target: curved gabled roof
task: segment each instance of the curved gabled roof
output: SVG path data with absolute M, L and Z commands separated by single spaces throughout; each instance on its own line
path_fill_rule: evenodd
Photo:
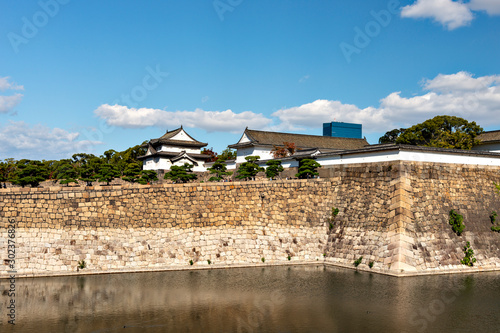
M 196 140 L 185 131 L 181 125 L 181 127 L 172 131 L 167 131 L 164 135 L 156 139 L 152 139 L 148 142 L 154 147 L 156 147 L 163 144 L 175 146 L 198 147 L 200 148 L 208 145 L 208 143 L 204 143 Z M 187 139 L 176 139 L 176 137 L 183 137 Z
M 177 152 L 159 151 L 161 152 L 156 152 L 152 154 L 139 156 L 136 158 L 139 160 L 143 160 L 147 158 L 158 157 L 164 157 L 170 159 L 185 155 L 190 157 L 191 158 L 201 160 L 207 160 L 211 157 L 210 156 L 205 154 L 200 154 L 186 153 L 185 151 L 179 152 L 181 153 Z
M 300 149 L 311 148 L 336 149 L 341 150 L 359 149 L 369 145 L 366 139 L 341 138 L 337 137 L 298 134 L 262 131 L 246 129 L 239 142 L 228 146 L 230 148 L 242 148 L 248 146 L 282 146 L 284 142 L 293 143 Z

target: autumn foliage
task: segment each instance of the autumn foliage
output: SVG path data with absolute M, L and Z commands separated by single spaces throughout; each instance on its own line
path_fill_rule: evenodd
M 272 149 L 273 158 L 277 159 L 278 158 L 282 158 L 290 156 L 294 154 L 297 150 L 295 143 L 283 142 L 283 146 L 274 146 L 273 151 Z

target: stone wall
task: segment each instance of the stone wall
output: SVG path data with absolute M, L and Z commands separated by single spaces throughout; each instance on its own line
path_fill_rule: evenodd
M 9 219 L 16 220 L 16 267 L 18 276 L 32 276 L 76 273 L 78 261 L 85 260 L 88 266 L 79 273 L 135 271 L 317 262 L 352 267 L 355 259 L 364 256 L 359 269 L 398 275 L 475 270 L 500 269 L 500 234 L 492 232 L 489 217 L 492 210 L 500 211 L 500 197 L 495 193 L 493 183 L 500 181 L 500 168 L 397 161 L 383 163 L 336 166 L 322 171 L 322 179 L 220 183 L 165 184 L 149 186 L 58 187 L 31 189 L 0 189 L 0 257 L 4 264 L 0 270 L 0 276 L 7 276 L 7 224 Z M 447 222 L 450 208 L 464 215 L 466 230 L 461 236 L 456 236 Z M 463 256 L 462 249 L 466 241 L 470 241 L 478 260 L 475 268 L 468 268 L 458 263 Z M 340 210 L 329 228 L 331 210 L 334 206 Z M 373 260 L 373 269 L 367 266 Z
M 500 168 L 494 167 L 398 161 L 379 165 L 363 165 L 333 168 L 329 169 L 330 175 L 341 179 L 333 205 L 340 209 L 340 213 L 335 219 L 329 237 L 326 261 L 352 267 L 354 260 L 363 256 L 360 268 L 369 269 L 368 264 L 372 261 L 374 266 L 396 275 L 410 275 L 419 273 L 454 272 L 477 270 L 500 270 L 500 233 L 491 231 L 490 215 L 492 211 L 500 212 L 500 197 L 495 191 L 494 182 L 500 183 Z M 453 232 L 449 222 L 449 212 L 453 209 L 464 216 L 465 232 L 458 236 Z M 470 268 L 460 264 L 460 260 L 464 257 L 463 248 L 467 240 L 472 245 L 477 260 L 476 267 Z
M 119 186 L 88 188 L 11 189 L 2 190 L 0 208 L 2 220 L 0 242 L 0 258 L 7 259 L 7 220 L 14 218 L 17 224 L 16 239 L 16 267 L 19 276 L 75 272 L 79 260 L 85 260 L 88 266 L 85 270 L 91 272 L 180 268 L 187 268 L 191 259 L 195 266 L 208 266 L 208 259 L 212 265 L 224 266 L 238 264 L 262 264 L 262 257 L 268 263 L 304 261 L 322 259 L 327 239 L 324 217 L 332 202 L 331 196 L 332 180 L 318 181 L 260 182 L 171 185 L 124 187 Z M 7 266 L 3 266 L 1 274 L 7 275 Z

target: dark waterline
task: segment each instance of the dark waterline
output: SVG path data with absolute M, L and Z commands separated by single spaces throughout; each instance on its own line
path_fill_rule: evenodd
M 0 332 L 126 332 L 388 332 L 500 332 L 500 273 L 486 273 L 466 275 L 450 275 L 398 278 L 350 270 L 315 266 L 290 266 L 286 267 L 246 268 L 236 269 L 145 273 L 23 279 L 16 280 L 16 326 L 8 325 L 6 309 L 9 299 L 5 292 L 7 284 L 5 279 L 2 284 Z

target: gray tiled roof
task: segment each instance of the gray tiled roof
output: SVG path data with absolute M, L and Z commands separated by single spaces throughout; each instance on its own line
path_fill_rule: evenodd
M 497 131 L 493 131 L 485 132 L 475 138 L 481 141 L 481 143 L 496 142 L 500 142 L 500 130 L 495 130 Z
M 167 131 L 164 135 L 157 139 L 152 139 L 149 143 L 155 148 L 161 144 L 165 144 L 177 146 L 200 147 L 204 147 L 209 144 L 198 141 L 192 137 L 186 132 L 186 134 L 194 141 L 172 140 L 173 137 L 183 130 L 182 126 L 175 130 L 171 131 Z
M 179 152 L 160 151 L 149 155 L 145 155 L 139 156 L 136 158 L 140 160 L 153 157 L 162 157 L 171 158 L 179 156 L 185 153 L 183 152 L 179 153 Z M 203 159 L 205 160 L 210 158 L 210 156 L 206 154 L 199 154 L 187 153 L 186 155 L 196 159 Z
M 333 149 L 343 150 L 354 149 L 359 149 L 369 145 L 366 139 L 340 138 L 334 137 L 286 133 L 272 132 L 253 130 L 246 129 L 244 132 L 251 141 L 250 142 L 233 144 L 228 147 L 233 148 L 237 148 L 251 145 L 282 146 L 284 142 L 293 143 L 300 149 L 308 148 Z

